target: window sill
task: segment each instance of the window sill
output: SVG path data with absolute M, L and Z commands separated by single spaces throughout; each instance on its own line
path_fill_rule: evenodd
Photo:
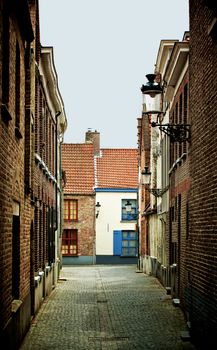
M 119 222 L 124 223 L 135 223 L 138 221 L 135 219 L 131 219 L 133 220 L 122 220 Z
M 79 254 L 75 255 L 66 255 L 62 254 L 62 257 L 67 257 L 74 258 L 78 258 L 80 255 Z
M 69 223 L 76 223 L 80 221 L 78 219 L 74 220 L 70 219 L 64 219 L 64 222 Z

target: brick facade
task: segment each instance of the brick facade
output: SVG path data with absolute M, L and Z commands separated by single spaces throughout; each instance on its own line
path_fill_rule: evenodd
M 94 152 L 97 150 L 93 143 L 94 139 L 86 136 L 86 143 L 80 144 L 63 144 L 62 163 L 64 171 L 66 175 L 66 184 L 64 188 L 64 227 L 62 248 L 63 264 L 93 264 L 95 253 L 95 204 L 94 181 Z M 99 133 L 96 133 L 96 141 L 99 145 Z M 93 133 L 87 132 L 89 137 Z
M 0 224 L 1 228 L 0 249 L 1 254 L 0 267 L 0 291 L 1 295 L 0 306 L 0 325 L 1 333 L 7 338 L 8 349 L 19 341 L 28 325 L 31 316 L 30 295 L 30 231 L 33 214 L 30 192 L 26 191 L 25 180 L 27 178 L 25 168 L 29 156 L 25 153 L 26 137 L 25 139 L 26 128 L 25 119 L 28 113 L 27 106 L 30 99 L 27 82 L 28 74 L 28 61 L 30 57 L 30 43 L 33 39 L 33 32 L 31 24 L 27 1 L 20 1 L 16 3 L 9 1 L 0 1 L 0 48 L 0 76 L 1 82 L 0 99 L 1 103 L 0 110 L 0 179 Z M 22 328 L 17 323 L 22 312 L 23 313 Z M 12 332 L 13 337 L 9 337 Z
M 63 104 L 57 85 L 47 84 L 54 81 L 53 76 L 55 69 L 48 70 L 53 64 L 52 49 L 46 50 L 40 46 L 39 27 L 39 9 L 37 0 L 4 1 L 0 0 L 0 102 L 0 175 L 1 179 L 0 188 L 0 224 L 1 228 L 0 243 L 1 260 L 0 265 L 0 326 L 1 336 L 7 344 L 7 349 L 16 349 L 28 329 L 31 318 L 37 311 L 43 300 L 50 292 L 57 279 L 57 246 L 60 234 L 60 225 L 57 220 L 58 203 L 61 199 L 60 156 L 60 144 L 59 135 L 64 133 L 66 122 Z M 62 116 L 58 120 L 56 114 L 59 109 Z
M 77 201 L 78 213 L 77 220 L 73 221 L 64 220 L 64 230 L 77 230 L 77 253 L 75 257 L 70 259 L 70 263 L 74 259 L 81 257 L 86 257 L 82 259 L 85 263 L 85 259 L 91 262 L 95 253 L 95 246 L 94 248 L 95 240 L 95 194 L 93 195 L 65 195 L 63 200 L 68 200 L 72 199 Z M 68 263 L 69 259 L 64 258 L 63 261 L 64 263 Z M 73 262 L 76 263 L 76 261 Z
M 189 67 L 190 77 L 190 110 L 192 129 L 191 159 L 190 166 L 191 186 L 189 202 L 190 220 L 188 247 L 188 261 L 187 265 L 188 275 L 188 281 L 185 292 L 186 296 L 186 304 L 192 326 L 192 332 L 199 343 L 203 343 L 208 347 L 212 340 L 217 345 L 217 338 L 216 334 L 217 324 L 217 266 L 216 262 L 217 250 L 216 225 L 217 221 L 217 209 L 216 196 L 217 192 L 216 181 L 216 168 L 217 164 L 216 149 L 217 121 L 216 117 L 217 101 L 217 85 L 216 81 L 217 69 L 216 59 L 217 55 L 217 32 L 216 27 L 217 7 L 214 2 L 206 0 L 190 0 L 190 29 L 191 33 L 190 48 L 190 63 Z
M 140 180 L 139 187 L 139 206 L 140 210 L 139 217 L 139 253 L 140 257 L 147 255 L 149 255 L 150 251 L 149 242 L 149 223 L 148 225 L 149 216 L 145 214 L 150 204 L 150 194 L 147 190 L 144 184 Z M 142 116 L 142 118 L 138 119 L 138 155 L 140 172 L 144 170 L 145 166 L 148 166 L 150 169 L 150 150 L 151 146 L 150 129 L 148 118 L 146 116 Z
M 161 41 L 156 62 L 155 81 L 160 81 L 163 91 L 161 103 L 162 111 L 159 115 L 142 113 L 142 117 L 139 121 L 139 144 L 140 172 L 146 165 L 151 173 L 151 180 L 149 185 L 144 186 L 140 183 L 140 219 L 140 235 L 141 267 L 145 273 L 151 273 L 157 276 L 165 287 L 171 290 L 172 297 L 180 299 L 183 308 L 185 304 L 185 285 L 188 277 L 186 268 L 187 260 L 186 250 L 189 236 L 189 201 L 190 181 L 189 168 L 191 144 L 188 139 L 189 133 L 185 134 L 186 140 L 174 139 L 167 128 L 168 122 L 176 128 L 177 125 L 190 124 L 189 109 L 189 76 L 188 67 L 189 45 L 189 33 L 185 32 L 182 41 L 165 39 Z M 150 120 L 157 120 L 158 126 L 152 128 Z M 146 195 L 149 190 L 152 195 Z

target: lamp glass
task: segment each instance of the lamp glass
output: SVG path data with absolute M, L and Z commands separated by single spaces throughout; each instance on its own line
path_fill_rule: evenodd
M 150 183 L 151 177 L 151 173 L 148 169 L 148 167 L 145 167 L 143 171 L 141 172 L 142 178 L 142 184 L 147 185 L 151 184 Z
M 132 208 L 132 204 L 131 201 L 130 203 L 128 199 L 126 205 L 125 203 L 126 212 L 131 212 Z
M 150 114 L 158 114 L 162 112 L 161 101 L 161 94 L 152 94 L 150 95 L 146 93 L 144 94 L 143 92 L 143 113 Z

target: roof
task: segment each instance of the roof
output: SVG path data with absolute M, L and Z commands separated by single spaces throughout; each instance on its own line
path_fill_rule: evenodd
M 138 188 L 138 149 L 101 149 L 100 157 L 96 157 L 96 188 Z
M 91 143 L 83 144 L 85 143 L 80 144 L 76 143 L 77 144 L 62 144 L 62 167 L 66 174 L 66 185 L 64 188 L 64 193 L 69 194 L 94 194 L 94 157 L 93 144 Z

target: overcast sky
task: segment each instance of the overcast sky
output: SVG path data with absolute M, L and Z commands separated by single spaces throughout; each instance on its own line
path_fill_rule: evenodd
M 68 127 L 64 137 L 64 142 L 71 143 L 79 143 L 84 142 L 85 132 L 89 129 L 100 131 L 101 148 L 137 148 L 137 118 L 141 116 L 142 98 L 140 88 L 145 81 L 145 74 L 153 72 L 160 41 L 164 39 L 175 39 L 182 40 L 185 31 L 189 30 L 188 0 L 60 0 L 39 0 L 41 45 L 54 47 L 54 58 L 60 92 L 64 102 L 68 123 Z

